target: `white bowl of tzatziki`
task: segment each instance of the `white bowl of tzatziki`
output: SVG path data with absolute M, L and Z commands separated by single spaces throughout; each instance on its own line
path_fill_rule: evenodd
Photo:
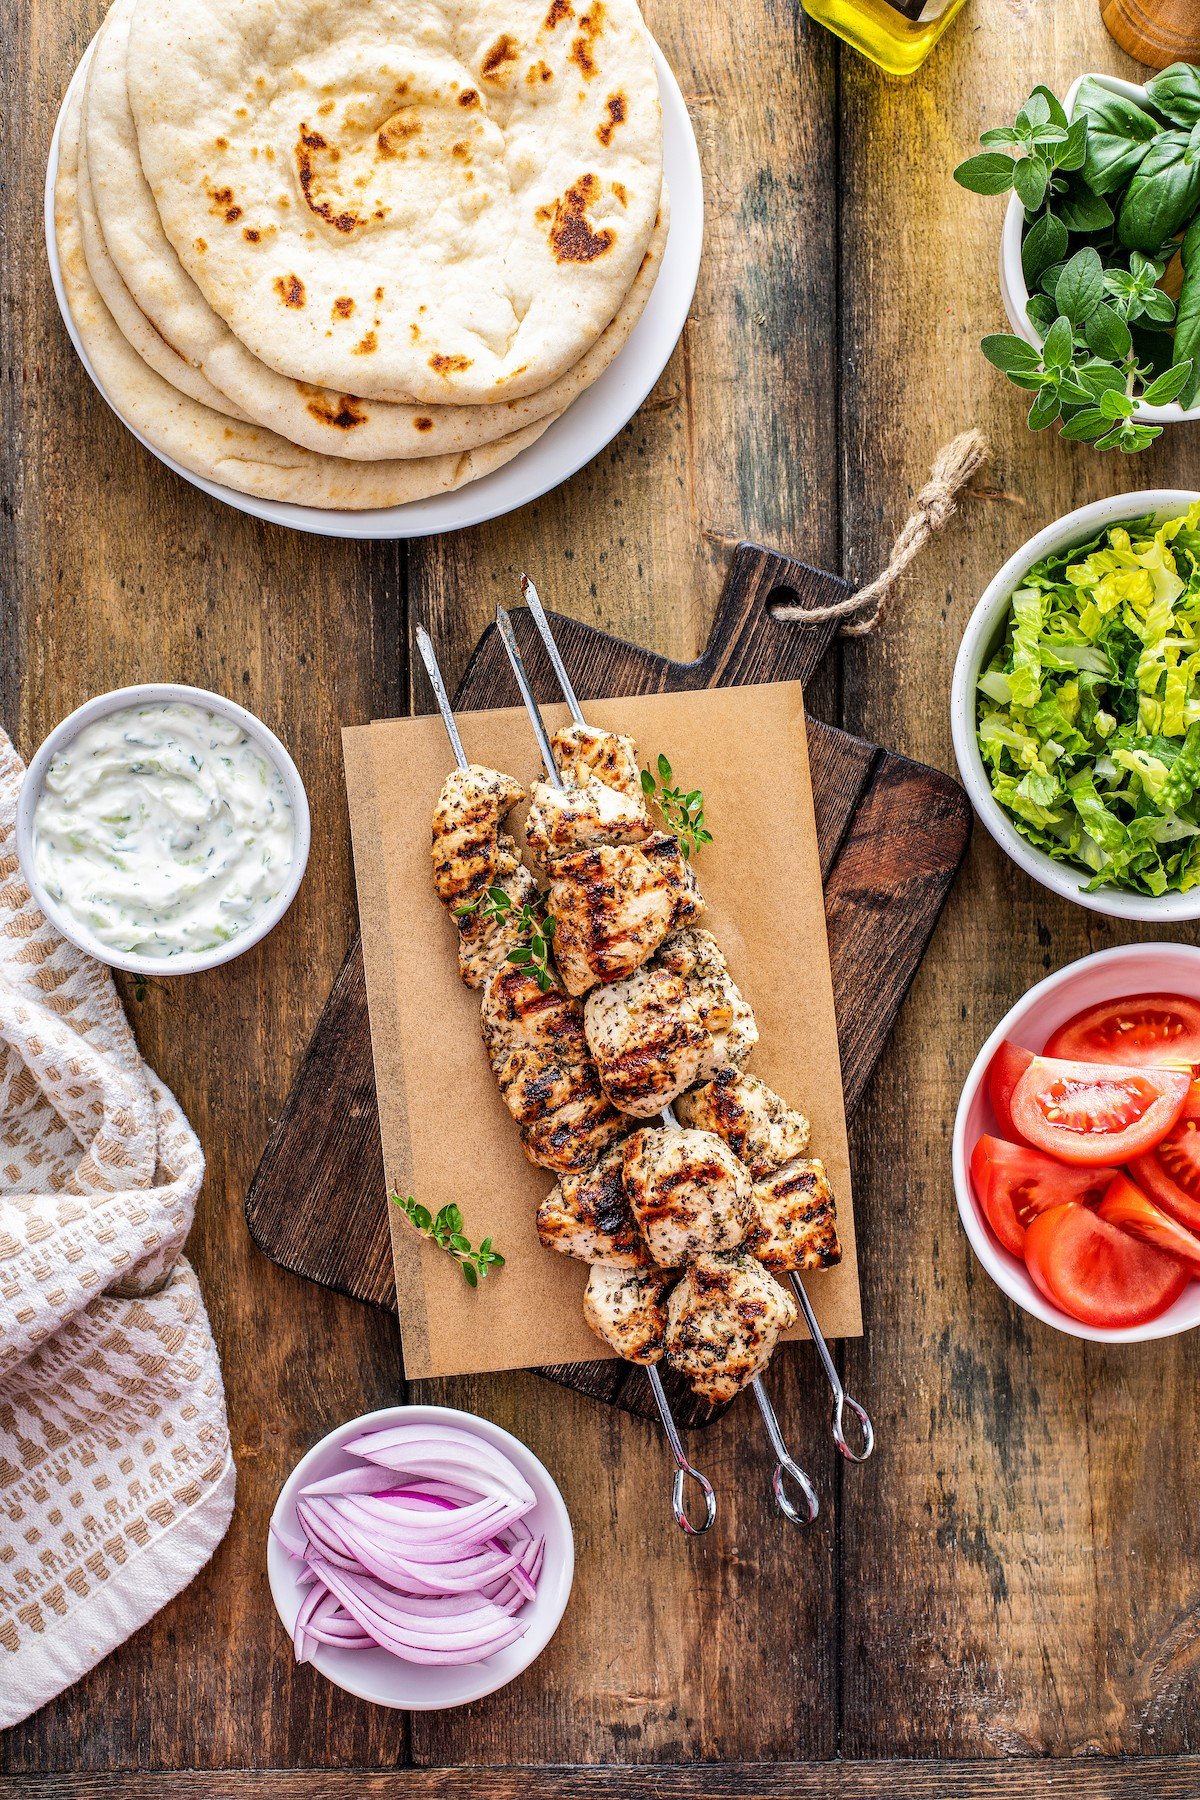
M 184 974 L 214 967 L 256 944 L 283 916 L 299 888 L 309 853 L 310 821 L 305 790 L 292 758 L 272 732 L 241 706 L 213 692 L 174 684 L 144 684 L 102 695 L 82 705 L 51 732 L 30 763 L 19 800 L 16 823 L 18 855 L 26 882 L 48 919 L 73 943 L 108 965 L 144 975 Z

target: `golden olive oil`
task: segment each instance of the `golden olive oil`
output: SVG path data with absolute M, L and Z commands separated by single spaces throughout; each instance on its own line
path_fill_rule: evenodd
M 909 76 L 920 66 L 966 0 L 802 0 L 807 12 L 889 73 L 899 76 Z

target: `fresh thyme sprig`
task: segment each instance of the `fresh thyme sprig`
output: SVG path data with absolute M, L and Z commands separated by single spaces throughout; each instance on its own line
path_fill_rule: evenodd
M 641 771 L 641 786 L 646 797 L 656 805 L 666 825 L 678 838 L 685 859 L 689 859 L 705 845 L 713 842 L 712 835 L 704 826 L 704 796 L 700 790 L 685 791 L 674 783 L 673 769 L 665 755 L 660 754 L 657 760 L 658 781 L 648 768 Z
M 469 1240 L 462 1232 L 463 1221 L 460 1209 L 454 1204 L 445 1205 L 435 1216 L 411 1196 L 402 1197 L 394 1193 L 391 1198 L 413 1227 L 457 1261 L 468 1285 L 473 1288 L 486 1277 L 490 1268 L 504 1266 L 504 1257 L 492 1248 L 493 1241 L 490 1236 L 484 1239 L 477 1250 L 472 1248 Z
M 507 960 L 515 965 L 529 968 L 541 992 L 548 991 L 553 986 L 554 976 L 550 963 L 556 921 L 544 911 L 545 895 L 539 895 L 535 901 L 527 901 L 514 913 L 514 898 L 501 886 L 491 886 L 473 900 L 455 909 L 455 917 L 463 917 L 474 913 L 499 923 L 511 920 L 521 942 L 508 953 Z

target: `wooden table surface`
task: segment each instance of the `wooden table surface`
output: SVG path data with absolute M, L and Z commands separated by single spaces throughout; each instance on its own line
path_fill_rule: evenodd
M 1033 530 L 1080 502 L 1120 489 L 1195 482 L 1197 437 L 1179 432 L 1132 462 L 1027 433 L 1017 393 L 981 361 L 976 339 L 1002 323 L 995 268 L 1002 207 L 957 189 L 949 170 L 1042 79 L 1059 89 L 1086 68 L 1136 73 L 1103 33 L 1094 0 L 974 0 L 912 84 L 892 84 L 781 0 L 649 0 L 648 17 L 682 83 L 699 138 L 708 201 L 705 259 L 686 336 L 648 404 L 605 453 L 555 494 L 496 525 L 412 545 L 336 543 L 261 526 L 207 499 L 162 468 L 117 424 L 81 373 L 56 314 L 43 252 L 41 212 L 45 152 L 60 94 L 101 13 L 100 0 L 35 0 L 10 12 L 4 52 L 2 719 L 26 755 L 61 715 L 92 693 L 137 679 L 181 678 L 234 694 L 285 736 L 310 787 L 315 843 L 306 884 L 282 928 L 227 969 L 127 998 L 145 1054 L 183 1101 L 208 1152 L 208 1177 L 191 1243 L 222 1354 L 239 1476 L 235 1523 L 210 1567 L 145 1629 L 68 1693 L 0 1740 L 7 1793 L 150 1796 L 156 1770 L 201 1771 L 164 1790 L 188 1796 L 489 1795 L 1194 1795 L 1200 1692 L 1200 1526 L 1194 1497 L 1198 1339 L 1102 1350 L 1040 1328 L 1006 1302 L 974 1262 L 953 1207 L 948 1144 L 959 1087 L 980 1042 L 1011 1002 L 1048 970 L 1132 934 L 1035 888 L 981 832 L 853 1133 L 867 1334 L 843 1352 L 849 1384 L 874 1413 L 879 1449 L 861 1470 L 834 1460 L 811 1350 L 782 1354 L 772 1381 L 789 1438 L 802 1447 L 826 1503 L 808 1537 L 777 1520 L 754 1410 L 738 1407 L 702 1441 L 723 1509 L 710 1537 L 688 1544 L 670 1523 L 663 1444 L 651 1427 L 526 1374 L 423 1384 L 418 1395 L 480 1410 L 525 1438 L 560 1480 L 578 1535 L 575 1593 L 561 1632 L 533 1670 L 497 1696 L 461 1711 L 405 1718 L 357 1703 L 293 1662 L 266 1589 L 263 1534 L 276 1490 L 301 1452 L 336 1422 L 405 1395 L 395 1322 L 282 1273 L 254 1251 L 242 1220 L 243 1194 L 356 920 L 338 728 L 410 707 L 412 628 L 428 621 L 455 676 L 492 609 L 527 567 L 550 604 L 678 656 L 703 644 L 732 543 L 749 534 L 857 579 L 873 573 L 939 445 L 969 423 L 985 427 L 997 454 L 978 491 L 908 583 L 884 633 L 846 648 L 811 696 L 816 710 L 877 741 L 950 769 L 948 679 L 962 626 L 987 577 Z M 571 1774 L 421 1775 L 439 1765 L 611 1765 Z

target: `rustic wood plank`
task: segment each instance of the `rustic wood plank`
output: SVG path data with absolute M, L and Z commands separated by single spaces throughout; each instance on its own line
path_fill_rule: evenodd
M 982 832 L 859 1115 L 851 1140 L 862 1223 L 866 1337 L 845 1352 L 853 1390 L 873 1400 L 880 1450 L 842 1485 L 845 1754 L 975 1755 L 1185 1751 L 1195 1744 L 1200 1622 L 1200 1526 L 1180 1457 L 1193 1442 L 1200 1341 L 1194 1336 L 1140 1349 L 1098 1351 L 1036 1325 L 1006 1302 L 975 1263 L 958 1224 L 950 1185 L 949 1134 L 961 1083 L 984 1035 L 1030 983 L 1081 954 L 1138 935 L 1057 900 L 1019 875 Z M 891 84 L 852 55 L 842 58 L 843 532 L 852 577 L 874 571 L 939 445 L 971 422 L 984 426 L 998 453 L 975 498 L 907 582 L 880 634 L 846 649 L 842 722 L 925 761 L 952 768 L 947 702 L 950 667 L 969 608 L 997 567 L 1032 531 L 1085 500 L 1123 488 L 1196 485 L 1192 437 L 1169 432 L 1152 453 L 1120 463 L 1024 427 L 1021 396 L 981 361 L 977 338 L 1004 325 L 995 272 L 1003 204 L 965 194 L 949 176 L 984 127 L 1008 121 L 1036 81 L 1063 91 L 1078 72 L 1104 68 L 1141 78 L 1104 33 L 1097 6 L 1049 0 L 975 0 L 912 84 Z
M 475 1800 L 485 1790 L 489 1800 L 665 1800 L 820 1800 L 1147 1800 L 1193 1800 L 1200 1783 L 1200 1757 L 1115 1761 L 1092 1757 L 1058 1764 L 1030 1757 L 1006 1761 L 917 1763 L 910 1761 L 779 1763 L 772 1765 L 711 1764 L 673 1769 L 667 1777 L 661 1768 L 506 1767 L 490 1769 L 483 1778 L 473 1769 L 295 1771 L 279 1770 L 181 1772 L 171 1776 L 171 1793 L 179 1800 L 359 1800 Z M 7 1787 L 8 1800 L 158 1800 L 163 1788 L 161 1774 L 120 1774 L 21 1778 Z
M 339 724 L 394 706 L 404 674 L 402 559 L 395 546 L 342 544 L 264 527 L 206 498 L 160 466 L 117 422 L 82 372 L 58 316 L 46 268 L 40 212 L 46 147 L 66 79 L 104 10 L 100 0 L 64 0 L 14 9 L 4 39 L 5 226 L 2 239 L 4 504 L 0 518 L 0 588 L 3 594 L 2 720 L 27 755 L 53 723 L 89 695 L 134 680 L 174 678 L 224 690 L 257 711 L 289 743 L 312 796 L 314 831 L 309 873 L 289 917 L 266 941 L 221 971 L 153 986 L 142 1004 L 122 985 L 143 1051 L 181 1100 L 208 1153 L 208 1174 L 190 1244 L 221 1351 L 239 1479 L 235 1521 L 210 1570 L 134 1638 L 55 1703 L 0 1740 L 0 1770 L 221 1763 L 391 1764 L 404 1749 L 404 1722 L 348 1700 L 294 1665 L 265 1587 L 264 1533 L 270 1505 L 298 1455 L 333 1423 L 402 1393 L 394 1323 L 296 1280 L 264 1261 L 248 1240 L 240 1210 L 250 1174 L 354 926 L 353 884 L 341 778 Z
M 528 568 L 547 605 L 680 659 L 695 656 L 706 639 L 730 549 L 744 535 L 786 546 L 815 564 L 836 567 L 836 521 L 827 501 L 837 472 L 834 432 L 834 169 L 827 150 L 833 133 L 835 44 L 801 17 L 762 0 L 737 7 L 673 7 L 651 0 L 646 15 L 680 80 L 698 132 L 706 189 L 706 254 L 685 338 L 647 406 L 601 457 L 554 494 L 497 525 L 413 547 L 412 615 L 429 623 L 455 679 L 497 600 L 514 601 L 519 573 Z M 504 1418 L 562 1474 L 580 1548 L 577 1604 L 535 1675 L 467 1712 L 413 1721 L 413 1756 L 418 1763 L 542 1761 L 568 1741 L 576 1759 L 677 1761 L 722 1755 L 831 1755 L 837 1743 L 831 1516 L 803 1541 L 780 1525 L 767 1491 L 767 1470 L 758 1425 L 739 1407 L 703 1436 L 705 1466 L 721 1488 L 722 1516 L 707 1540 L 686 1546 L 664 1512 L 664 1449 L 654 1428 L 531 1378 L 429 1384 L 429 1390 Z M 780 1359 L 781 1417 L 826 1495 L 834 1489 L 822 1394 L 804 1347 Z M 768 1597 L 788 1589 L 787 1608 Z

